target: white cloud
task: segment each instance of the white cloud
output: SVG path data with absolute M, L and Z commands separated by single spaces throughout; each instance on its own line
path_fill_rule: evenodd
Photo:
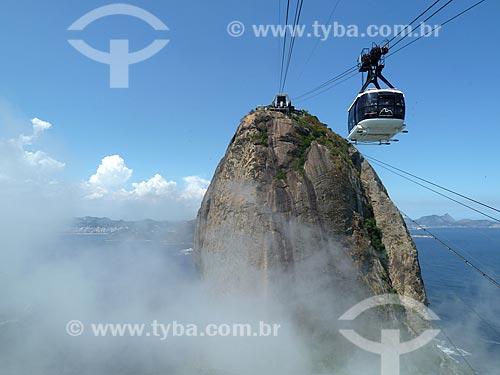
M 169 180 L 157 173 L 151 178 L 143 181 L 130 183 L 134 171 L 127 166 L 123 158 L 118 155 L 104 157 L 96 173 L 83 183 L 83 187 L 85 194 L 85 205 L 84 209 L 85 215 L 94 216 L 109 216 L 119 218 L 133 218 L 186 219 L 190 219 L 194 217 L 207 188 L 209 181 L 197 176 L 183 177 L 183 188 L 175 181 Z
M 25 146 L 32 145 L 35 140 L 44 132 L 52 127 L 51 123 L 41 120 L 35 117 L 31 120 L 32 126 L 32 134 L 28 135 L 24 135 L 24 134 L 19 137 L 18 141 L 20 145 Z
M 165 196 L 171 194 L 177 187 L 177 183 L 174 181 L 168 181 L 164 179 L 161 175 L 157 174 L 155 176 L 147 181 L 143 181 L 139 183 L 133 183 L 134 190 L 130 193 L 136 197 L 157 196 Z
M 188 176 L 183 179 L 186 184 L 185 189 L 181 193 L 181 197 L 185 199 L 192 200 L 201 200 L 205 194 L 207 190 L 207 188 L 211 181 L 209 181 L 197 176 Z
M 18 137 L 6 140 L 0 140 L 0 174 L 3 180 L 8 180 L 13 184 L 25 181 L 30 181 L 39 185 L 45 184 L 53 179 L 53 173 L 65 168 L 65 163 L 59 161 L 53 158 L 43 151 L 34 149 L 34 143 L 45 131 L 51 128 L 51 124 L 37 118 L 31 119 L 32 125 L 32 133 L 28 135 L 22 134 Z
M 124 159 L 119 155 L 112 155 L 104 157 L 96 168 L 96 172 L 92 174 L 76 187 L 62 181 L 59 172 L 65 168 L 65 163 L 56 159 L 46 150 L 41 149 L 36 143 L 53 127 L 51 123 L 36 117 L 31 120 L 31 131 L 21 135 L 18 131 L 0 140 L 0 190 L 9 194 L 14 190 L 26 195 L 26 199 L 42 196 L 54 201 L 54 207 L 64 207 L 77 210 L 71 215 L 80 216 L 87 215 L 134 219 L 151 218 L 161 220 L 181 220 L 194 218 L 208 184 L 207 180 L 197 176 L 184 177 L 177 182 L 156 173 L 150 179 L 132 180 L 134 170 L 128 167 Z
M 77 205 L 76 215 L 104 216 L 134 219 L 148 218 L 174 220 L 193 219 L 210 182 L 198 176 L 187 176 L 178 181 L 169 180 L 157 172 L 152 178 L 136 181 L 132 180 L 134 170 L 128 167 L 124 159 L 119 155 L 110 155 L 103 158 L 93 174 L 77 187 L 75 192 L 70 185 L 62 183 L 57 173 L 65 167 L 65 163 L 54 158 L 48 152 L 37 147 L 37 143 L 46 132 L 52 129 L 52 123 L 36 117 L 31 120 L 31 130 L 28 134 L 12 135 L 6 139 L 0 139 L 0 188 L 39 192 L 51 197 L 61 197 L 63 193 L 71 196 L 76 192 L 71 201 Z
M 31 121 L 33 128 L 34 134 L 38 134 L 42 132 L 51 128 L 52 126 L 50 123 L 39 119 L 35 117 Z
M 28 152 L 30 151 L 24 151 L 24 158 L 26 162 L 30 165 L 34 167 L 38 167 L 44 170 L 54 170 L 61 169 L 65 167 L 65 163 L 63 163 L 52 158 L 42 151 Z
M 88 184 L 92 191 L 92 197 L 97 198 L 103 196 L 108 192 L 112 192 L 124 186 L 132 176 L 133 170 L 126 166 L 123 158 L 118 155 L 114 155 L 103 158 L 95 174 L 90 177 Z M 100 193 L 96 195 L 97 191 Z
M 38 173 L 39 170 L 45 171 L 49 171 L 61 169 L 65 167 L 65 163 L 59 161 L 49 156 L 48 154 L 41 150 L 31 151 L 25 149 L 26 146 L 31 146 L 41 135 L 44 132 L 52 127 L 51 123 L 36 118 L 31 119 L 33 133 L 30 135 L 21 135 L 18 140 L 10 140 L 10 142 L 18 147 L 21 154 L 22 161 L 28 166 L 36 168 Z

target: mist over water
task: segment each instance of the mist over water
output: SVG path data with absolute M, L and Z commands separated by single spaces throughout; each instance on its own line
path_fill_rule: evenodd
M 463 262 L 455 257 L 432 238 L 415 238 L 419 253 L 423 275 L 431 307 L 442 319 L 441 326 L 458 348 L 463 350 L 463 355 L 480 374 L 495 374 L 500 367 L 500 291 Z M 500 229 L 441 228 L 431 230 L 456 250 L 460 252 L 472 262 L 499 281 L 500 259 L 498 248 L 500 241 Z M 460 352 L 442 336 L 443 344 L 456 360 L 460 360 Z M 417 231 L 414 233 L 423 234 Z
M 197 276 L 190 255 L 180 253 L 181 248 L 168 246 L 163 243 L 133 240 L 109 241 L 107 235 L 60 235 L 69 224 L 65 218 L 70 216 L 64 205 L 50 197 L 32 194 L 30 199 L 22 195 L 1 202 L 0 303 L 0 361 L 2 374 L 107 374 L 301 374 L 318 373 L 375 375 L 380 373 L 378 356 L 357 349 L 338 334 L 338 316 L 344 312 L 346 301 L 358 288 L 354 285 L 344 285 L 332 295 L 325 286 L 325 280 L 315 271 L 323 259 L 312 259 L 304 264 L 297 274 L 310 280 L 290 298 L 290 293 L 277 294 L 271 299 L 261 295 L 245 294 L 217 295 Z M 260 321 L 280 324 L 279 337 L 168 337 L 165 341 L 155 337 L 94 337 L 88 323 L 149 323 L 155 320 L 164 323 L 176 322 L 187 324 L 253 323 Z M 479 333 L 483 328 L 476 320 L 467 321 L 467 335 L 474 346 L 464 344 L 462 348 L 477 358 L 482 337 Z M 83 336 L 71 337 L 66 332 L 66 322 L 77 319 L 87 325 Z M 429 360 L 424 351 L 405 357 L 403 372 Z M 296 313 L 298 305 L 318 329 L 311 331 L 296 323 L 304 321 Z M 475 306 L 487 317 L 494 319 L 496 309 L 487 313 L 493 302 L 485 298 L 483 307 Z M 291 280 L 277 275 L 279 288 L 289 289 Z M 445 318 L 447 310 L 436 305 L 432 293 L 433 283 L 429 281 L 433 306 Z M 485 350 L 482 362 L 492 361 Z M 452 319 L 452 327 L 464 328 Z M 371 331 L 379 330 L 378 323 Z
M 2 374 L 153 374 L 234 373 L 300 373 L 309 367 L 302 353 L 306 351 L 287 322 L 289 316 L 277 306 L 268 306 L 260 301 L 258 296 L 249 297 L 234 295 L 229 298 L 215 298 L 199 280 L 189 255 L 183 255 L 178 247 L 166 246 L 160 242 L 136 241 L 131 239 L 120 241 L 108 241 L 107 236 L 82 235 L 60 235 L 69 223 L 64 220 L 47 220 L 46 216 L 63 217 L 65 213 L 54 213 L 50 210 L 54 202 L 40 197 L 36 210 L 14 204 L 1 206 L 12 210 L 2 212 L 2 241 L 0 257 L 0 294 L 2 298 L 0 306 L 0 363 Z M 148 325 L 155 320 L 166 324 L 174 322 L 199 325 L 229 323 L 256 323 L 260 320 L 283 325 L 278 338 L 231 337 L 200 338 L 186 337 L 171 337 L 161 340 L 157 337 L 93 337 L 89 323 L 144 323 Z M 72 337 L 66 333 L 66 323 L 71 320 L 79 320 L 86 324 L 86 330 L 82 336 Z

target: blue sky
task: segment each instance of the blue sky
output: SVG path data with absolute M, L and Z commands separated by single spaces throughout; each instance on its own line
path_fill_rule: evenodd
M 153 13 L 171 29 L 167 32 L 155 31 L 140 20 L 125 16 L 106 17 L 95 22 L 77 34 L 66 30 L 74 21 L 93 9 L 111 3 L 103 1 L 52 1 L 4 0 L 0 14 L 0 42 L 3 49 L 0 64 L 0 138 L 10 139 L 30 132 L 30 120 L 35 117 L 51 123 L 52 127 L 37 140 L 36 148 L 65 163 L 59 177 L 73 185 L 89 180 L 106 156 L 119 155 L 133 174 L 122 188 L 131 191 L 133 183 L 149 182 L 157 173 L 167 182 L 177 182 L 178 194 L 184 194 L 189 185 L 185 178 L 195 176 L 200 179 L 195 189 L 202 189 L 203 182 L 210 179 L 241 118 L 256 105 L 270 103 L 277 89 L 279 69 L 279 40 L 274 38 L 255 38 L 249 31 L 241 38 L 232 38 L 225 32 L 228 23 L 236 19 L 248 25 L 278 23 L 278 1 L 258 0 L 242 2 L 228 1 L 127 1 Z M 410 134 L 400 136 L 401 142 L 388 147 L 361 147 L 362 152 L 499 207 L 500 178 L 497 148 L 500 126 L 496 111 L 496 86 L 499 80 L 493 68 L 500 55 L 497 47 L 500 33 L 496 26 L 500 2 L 490 0 L 443 28 L 439 38 L 425 38 L 387 61 L 386 76 L 406 94 L 408 107 L 407 124 Z M 320 43 L 309 63 L 305 64 L 316 40 L 297 39 L 286 90 L 292 97 L 301 94 L 354 65 L 361 48 L 371 45 L 372 38 L 339 38 Z M 170 44 L 149 60 L 130 67 L 130 87 L 126 89 L 109 89 L 109 67 L 86 58 L 68 44 L 67 39 L 77 38 L 100 50 L 108 51 L 110 39 L 130 39 L 131 50 L 140 50 L 161 36 L 170 39 Z M 345 25 L 356 24 L 362 29 L 371 24 L 406 24 L 432 1 L 406 2 L 393 0 L 379 1 L 374 11 L 369 0 L 350 1 L 342 0 L 333 19 Z M 377 167 L 390 194 L 402 209 L 413 215 L 450 212 L 458 217 L 478 217 Z M 359 76 L 310 101 L 296 103 L 299 107 L 307 109 L 341 135 L 346 136 L 346 110 L 362 84 Z M 333 6 L 333 1 L 306 1 L 301 23 L 325 22 Z M 439 23 L 473 4 L 473 0 L 457 0 L 429 23 Z

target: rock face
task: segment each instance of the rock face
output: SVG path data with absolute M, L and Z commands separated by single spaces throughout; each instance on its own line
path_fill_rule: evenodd
M 211 293 L 235 296 L 246 299 L 254 293 L 259 297 L 257 306 L 266 308 L 278 305 L 279 319 L 287 315 L 307 348 L 311 369 L 300 373 L 379 374 L 378 365 L 370 362 L 339 334 L 339 317 L 356 304 L 367 297 L 388 293 L 409 297 L 426 304 L 427 300 L 419 264 L 417 251 L 402 217 L 374 170 L 355 148 L 307 113 L 286 116 L 280 113 L 258 110 L 243 119 L 216 171 L 198 214 L 193 255 L 199 271 Z M 378 310 L 372 315 L 366 312 L 354 322 L 356 331 L 380 341 L 380 328 L 387 325 L 392 329 L 400 329 L 408 338 L 417 336 L 431 325 L 411 309 L 394 307 Z M 434 346 L 430 345 L 408 357 L 402 374 L 425 374 L 462 375 L 466 373 Z
M 219 284 L 221 288 L 229 287 L 248 288 L 265 291 L 272 287 L 275 272 L 294 275 L 303 263 L 312 257 L 321 256 L 320 264 L 314 272 L 332 276 L 331 283 L 353 282 L 340 274 L 345 270 L 365 287 L 369 294 L 397 293 L 427 303 L 426 295 L 421 275 L 416 248 L 401 216 L 374 170 L 358 151 L 312 116 L 306 113 L 289 116 L 279 113 L 261 110 L 250 114 L 243 119 L 216 171 L 198 214 L 195 241 L 195 259 L 202 276 Z

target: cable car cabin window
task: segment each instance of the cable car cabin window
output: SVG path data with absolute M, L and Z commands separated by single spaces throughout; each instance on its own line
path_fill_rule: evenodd
M 378 104 L 378 95 L 375 93 L 366 93 L 359 98 L 358 103 L 357 102 L 358 107 L 364 107 L 376 105 Z
M 404 107 L 396 107 L 394 113 L 394 117 L 398 119 L 404 119 L 405 115 L 405 111 Z
M 356 113 L 355 109 L 356 107 L 355 105 L 350 109 L 348 119 L 348 125 L 349 133 L 356 125 L 356 119 L 355 115 Z
M 404 120 L 405 116 L 405 103 L 403 94 L 397 93 L 395 95 L 395 99 L 394 118 L 395 118 Z
M 356 105 L 357 113 L 357 119 L 356 119 L 358 123 L 363 120 L 373 118 L 378 118 L 378 110 L 377 106 L 378 102 L 378 93 L 366 93 L 360 97 Z
M 356 120 L 358 123 L 366 119 L 381 118 L 391 118 L 404 119 L 405 114 L 404 99 L 403 95 L 398 93 L 367 93 L 360 97 L 356 106 L 357 118 Z
M 377 118 L 378 116 L 378 108 L 375 104 L 374 106 L 368 106 L 363 109 L 365 119 L 370 118 Z
M 394 117 L 395 107 L 395 95 L 393 94 L 379 94 L 378 99 L 378 115 L 379 117 L 390 118 Z
M 395 99 L 394 94 L 379 94 L 378 99 L 378 105 L 381 106 L 394 106 L 395 102 Z

